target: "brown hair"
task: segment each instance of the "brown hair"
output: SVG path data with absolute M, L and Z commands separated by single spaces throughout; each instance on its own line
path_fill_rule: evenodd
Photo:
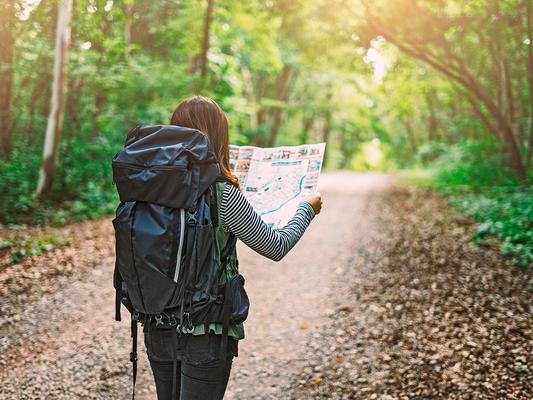
M 221 172 L 224 176 L 230 179 L 237 188 L 238 186 L 238 179 L 230 173 L 229 156 L 229 123 L 225 114 L 215 101 L 209 98 L 203 96 L 197 95 L 181 102 L 175 110 L 170 121 L 170 125 L 186 127 L 199 130 L 207 136 L 213 148 L 218 159 Z

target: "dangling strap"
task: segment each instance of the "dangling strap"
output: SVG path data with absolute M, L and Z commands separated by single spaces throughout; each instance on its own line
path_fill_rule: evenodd
M 226 280 L 223 307 L 223 313 L 222 318 L 223 322 L 223 326 L 221 338 L 221 342 L 219 362 L 219 367 L 220 379 L 223 380 L 225 371 L 227 351 L 229 328 L 229 323 L 233 301 L 232 291 L 228 281 Z M 230 255 L 232 254 L 236 244 L 237 239 L 235 235 L 231 234 L 221 255 L 221 266 L 218 277 L 220 279 L 226 272 Z
M 222 251 L 220 256 L 220 260 L 221 264 L 219 269 L 217 272 L 217 280 L 219 283 L 222 276 L 226 273 L 227 267 L 228 262 L 229 264 L 229 258 L 233 252 L 237 241 L 237 237 L 231 232 L 230 235 L 226 244 L 226 245 Z
M 210 211 L 210 215 L 213 226 L 215 228 L 219 226 L 218 208 L 217 201 L 217 194 L 216 183 L 214 183 L 211 187 Z
M 133 365 L 133 392 L 132 399 L 135 400 L 135 389 L 137 373 L 137 339 L 138 329 L 137 320 L 132 316 L 131 328 L 132 344 L 132 351 L 130 354 L 130 360 Z
M 229 326 L 229 321 L 231 313 L 232 303 L 232 295 L 230 286 L 228 281 L 226 285 L 225 295 L 223 309 L 223 328 L 221 338 L 221 342 L 219 364 L 219 369 L 220 379 L 223 380 L 225 371 L 227 351 L 228 340 Z
M 116 292 L 115 295 L 115 321 L 121 321 L 121 310 L 122 290 L 122 286 L 123 280 L 121 275 L 119 271 L 118 270 L 117 266 L 115 263 L 114 275 L 114 279 Z

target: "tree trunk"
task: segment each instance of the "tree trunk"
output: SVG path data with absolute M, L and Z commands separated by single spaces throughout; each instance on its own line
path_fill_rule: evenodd
M 430 114 L 429 121 L 429 135 L 428 140 L 431 141 L 437 139 L 437 131 L 438 123 L 435 111 L 434 98 L 436 96 L 436 92 L 433 88 L 426 96 L 428 106 Z
M 414 134 L 413 128 L 411 120 L 407 120 L 405 123 L 406 130 L 408 134 L 409 141 L 412 149 L 413 154 L 416 154 L 417 150 L 416 140 Z
M 33 132 L 34 128 L 35 113 L 35 109 L 37 105 L 37 103 L 48 86 L 51 76 L 49 73 L 44 72 L 44 73 L 40 75 L 39 80 L 34 90 L 31 98 L 28 104 L 28 112 L 30 119 L 30 132 Z
M 308 142 L 308 135 L 310 130 L 313 123 L 313 117 L 305 116 L 305 113 L 304 115 L 302 132 L 300 140 L 302 144 L 304 144 Z
M 255 98 L 253 90 L 253 84 L 252 80 L 251 73 L 247 66 L 243 64 L 242 68 L 242 72 L 244 80 L 245 86 L 245 94 L 249 105 L 251 109 L 250 113 L 249 124 L 250 131 L 252 132 L 252 135 L 257 131 L 258 121 Z
M 275 99 L 279 101 L 285 102 L 288 100 L 289 90 L 289 80 L 292 68 L 289 64 L 285 65 L 282 75 L 279 78 L 276 83 L 275 90 Z M 272 123 L 270 131 L 270 135 L 268 139 L 267 146 L 270 147 L 274 146 L 275 140 L 281 123 L 282 107 L 273 107 L 271 111 L 272 119 Z
M 267 90 L 269 82 L 269 76 L 266 72 L 262 71 L 257 75 L 259 75 L 257 85 L 257 98 L 258 102 L 261 102 L 261 99 L 267 97 Z M 266 119 L 265 112 L 261 107 L 257 112 L 257 117 L 258 127 L 264 124 Z
M 530 116 L 533 120 L 533 42 L 528 45 L 528 57 L 526 65 L 527 67 L 527 77 L 529 93 Z M 533 160 L 533 121 L 530 123 L 529 142 L 528 153 L 526 159 L 526 164 L 531 167 Z M 532 33 L 533 29 L 533 5 L 530 1 L 527 5 L 527 14 L 526 18 L 527 24 L 527 31 Z
M 324 116 L 323 137 L 323 142 L 327 143 L 328 142 L 332 127 L 332 114 L 330 110 L 326 110 L 325 112 L 324 110 Z M 327 145 L 323 156 L 323 162 L 322 166 L 324 167 L 326 165 L 328 153 L 327 149 Z M 331 97 L 328 98 L 331 99 Z
M 124 33 L 125 43 L 128 47 L 132 44 L 131 31 L 132 20 L 133 14 L 134 0 L 126 0 L 125 3 L 125 24 Z
M 0 6 L 0 102 L 0 125 L 1 147 L 2 152 L 6 159 L 10 157 L 12 146 L 13 128 L 11 122 L 10 106 L 12 94 L 13 82 L 13 47 L 14 43 L 13 30 L 16 17 L 15 18 L 14 0 L 11 0 L 4 3 Z
M 213 5 L 213 0 L 208 0 L 208 5 L 205 17 L 203 42 L 202 49 L 202 59 L 201 70 L 202 78 L 205 78 L 207 69 L 207 54 L 209 43 L 209 30 Z
M 69 25 L 73 0 L 63 0 L 59 8 L 56 36 L 54 70 L 53 92 L 50 113 L 46 133 L 43 157 L 37 189 L 37 195 L 48 195 L 51 193 L 55 177 L 59 152 L 60 143 L 67 84 L 67 66 L 68 52 L 70 41 L 70 27 Z

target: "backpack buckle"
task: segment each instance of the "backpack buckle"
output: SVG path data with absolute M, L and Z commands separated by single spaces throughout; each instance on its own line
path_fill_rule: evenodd
M 172 327 L 177 325 L 177 320 L 175 316 L 175 315 L 172 314 L 169 318 L 169 325 Z
M 140 315 L 138 310 L 134 310 L 136 311 L 132 314 L 132 317 L 133 321 L 138 322 L 140 322 Z
M 224 295 L 221 293 L 219 294 L 218 294 L 215 300 L 215 303 L 220 304 L 222 304 L 224 299 Z
M 192 209 L 193 210 L 188 210 L 188 218 L 187 222 L 189 226 L 193 226 L 197 224 L 198 218 L 198 216 L 196 210 Z
M 155 315 L 156 325 L 156 326 L 160 325 L 164 325 L 163 320 L 163 316 L 161 315 Z
M 182 333 L 187 334 L 192 334 L 196 328 L 192 325 L 192 321 L 188 312 L 183 313 L 183 325 L 179 324 L 178 329 L 181 327 L 181 329 Z

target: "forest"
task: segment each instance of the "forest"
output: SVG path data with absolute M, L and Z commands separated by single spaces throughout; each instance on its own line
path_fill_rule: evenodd
M 533 121 L 533 2 L 526 0 L 398 0 L 393 2 L 382 0 L 122 0 L 0 0 L 0 220 L 5 226 L 48 225 L 57 226 L 113 214 L 118 198 L 112 183 L 111 159 L 123 146 L 126 133 L 137 124 L 167 124 L 175 107 L 185 98 L 198 94 L 214 98 L 229 117 L 232 144 L 266 147 L 327 141 L 326 170 L 382 171 L 396 176 L 401 183 L 438 189 L 450 195 L 451 203 L 478 222 L 474 239 L 479 245 L 496 246 L 516 264 L 527 265 L 533 261 Z

